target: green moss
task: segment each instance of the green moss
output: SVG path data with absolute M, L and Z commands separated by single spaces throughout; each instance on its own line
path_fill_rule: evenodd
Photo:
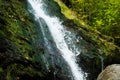
M 75 17 L 75 13 L 73 12 L 67 7 L 65 5 L 61 0 L 53 0 L 56 1 L 58 3 L 61 8 L 61 12 L 69 19 L 74 19 Z
M 13 0 L 11 1 L 9 1 L 9 3 L 6 1 L 4 1 L 4 6 L 2 7 L 1 8 L 2 11 L 1 12 L 2 15 L 4 11 L 5 12 L 3 18 L 2 16 L 3 20 L 6 20 L 5 24 L 6 23 L 8 23 L 4 26 L 3 30 L 0 31 L 1 34 L 5 35 L 6 38 L 13 42 L 18 49 L 18 52 L 22 54 L 24 57 L 28 57 L 29 53 L 32 52 L 33 49 L 31 48 L 33 48 L 31 44 L 31 39 L 32 33 L 36 32 L 35 31 L 34 26 L 36 26 L 32 23 L 31 25 L 31 21 L 26 17 L 30 17 L 27 11 L 26 9 L 25 11 L 24 4 L 22 2 Z
M 4 60 L 0 64 L 2 64 L 2 65 L 0 68 L 0 72 L 2 71 L 2 67 L 4 67 L 4 65 L 6 65 L 5 67 L 7 67 L 2 74 L 1 76 L 0 74 L 0 78 L 2 78 L 2 75 L 5 79 L 10 80 L 19 78 L 18 77 L 18 75 L 23 75 L 21 76 L 28 75 L 28 77 L 35 77 L 37 74 L 37 77 L 43 77 L 44 72 L 41 70 L 37 70 L 36 67 L 33 67 L 36 65 L 35 60 L 35 55 L 33 54 L 37 54 L 41 55 L 43 52 L 42 48 L 41 51 L 37 46 L 39 42 L 38 38 L 38 33 L 36 32 L 38 28 L 37 29 L 36 25 L 32 19 L 30 13 L 29 15 L 27 8 L 26 10 L 26 6 L 25 2 L 27 1 L 11 0 L 4 0 L 0 5 L 0 37 L 2 36 L 4 37 L 3 41 L 6 42 L 7 47 L 4 47 L 5 49 L 4 53 L 3 51 L 2 53 L 0 49 L 0 59 Z M 31 64 L 28 63 L 31 62 Z M 38 42 L 36 42 L 37 40 Z M 23 80 L 22 78 L 21 80 Z
M 42 74 L 41 71 L 37 70 L 34 69 L 32 65 L 30 66 L 25 65 L 27 66 L 25 66 L 21 64 L 15 63 L 16 64 L 12 64 L 7 67 L 7 73 L 6 80 L 17 79 L 15 78 L 20 78 L 20 76 L 22 76 L 26 75 L 32 78 L 33 77 L 37 76 L 42 77 L 44 76 L 43 72 Z
M 3 72 L 3 68 L 1 66 L 0 68 L 0 73 L 2 73 Z

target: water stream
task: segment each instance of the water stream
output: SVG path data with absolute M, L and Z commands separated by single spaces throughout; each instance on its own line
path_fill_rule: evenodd
M 38 22 L 39 22 L 43 36 L 44 36 L 45 45 L 47 45 L 47 48 L 50 49 L 51 49 L 51 46 L 47 43 L 48 41 L 46 34 L 45 36 L 46 30 L 44 27 L 43 25 L 42 27 L 42 23 L 43 19 L 44 21 L 48 27 L 50 34 L 51 35 L 56 46 L 60 53 L 60 54 L 64 59 L 67 63 L 71 70 L 74 80 L 84 80 L 84 77 L 82 72 L 81 69 L 76 62 L 77 62 L 76 59 L 76 54 L 75 52 L 77 52 L 77 54 L 78 56 L 80 52 L 78 51 L 73 51 L 69 48 L 67 43 L 66 42 L 65 37 L 69 38 L 70 37 L 66 35 L 66 32 L 68 32 L 63 26 L 61 21 L 56 17 L 50 17 L 47 13 L 46 15 L 46 11 L 44 9 L 44 5 L 43 7 L 44 2 L 41 0 L 28 0 L 29 4 L 31 5 L 32 9 L 30 9 L 30 12 L 35 16 L 35 20 Z M 73 50 L 75 50 L 74 48 Z

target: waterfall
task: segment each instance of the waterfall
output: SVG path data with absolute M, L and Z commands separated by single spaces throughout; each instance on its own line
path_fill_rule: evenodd
M 28 0 L 28 1 L 30 4 L 32 8 L 30 11 L 35 17 L 36 21 L 40 22 L 38 23 L 41 24 L 40 21 L 41 23 L 41 19 L 43 19 L 47 25 L 50 33 L 53 38 L 54 41 L 57 47 L 57 48 L 60 52 L 60 54 L 64 59 L 67 63 L 71 70 L 72 74 L 74 78 L 74 80 L 83 80 L 83 75 L 81 70 L 76 62 L 76 57 L 75 53 L 74 53 L 69 49 L 67 44 L 65 40 L 65 36 L 64 38 L 66 30 L 64 28 L 61 21 L 56 17 L 50 17 L 47 13 L 46 15 L 46 11 L 42 8 L 44 8 L 43 4 L 45 3 L 41 0 Z M 41 27 L 44 38 L 44 39 L 46 42 L 47 45 L 47 37 L 44 36 L 45 31 L 44 27 Z

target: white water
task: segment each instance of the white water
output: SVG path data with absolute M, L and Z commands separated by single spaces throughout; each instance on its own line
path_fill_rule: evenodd
M 74 80 L 83 80 L 83 75 L 81 69 L 79 68 L 77 63 L 76 62 L 76 58 L 75 53 L 72 53 L 72 51 L 70 51 L 66 43 L 64 38 L 65 34 L 65 30 L 66 31 L 63 27 L 63 26 L 57 17 L 50 17 L 50 16 L 45 14 L 45 12 L 43 8 L 43 4 L 42 0 L 28 0 L 28 2 L 29 2 L 33 9 L 32 8 L 31 13 L 33 13 L 35 17 L 36 21 L 37 19 L 39 23 L 40 18 L 44 19 L 44 20 L 48 26 L 50 32 L 56 45 L 60 52 L 62 56 L 68 64 L 71 70 L 72 74 L 74 78 Z

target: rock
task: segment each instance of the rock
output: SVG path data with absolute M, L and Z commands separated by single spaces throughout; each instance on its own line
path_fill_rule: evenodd
M 33 15 L 28 12 L 28 6 L 29 6 L 26 0 L 2 0 L 2 2 L 0 6 L 0 80 L 69 80 L 71 79 L 66 79 L 67 77 L 63 74 L 67 74 L 68 73 L 63 73 L 61 69 L 59 70 L 55 65 L 55 68 L 52 61 L 54 57 L 54 64 L 58 65 L 60 61 L 64 59 L 59 58 L 61 59 L 60 60 L 58 59 L 57 55 L 53 55 L 45 54 L 44 52 L 45 50 L 43 46 L 44 45 L 43 36 L 37 22 L 34 21 Z M 59 12 L 61 12 L 61 10 L 57 4 L 57 3 L 52 0 L 44 0 L 46 5 L 45 8 L 51 15 L 49 16 L 58 16 L 63 15 Z M 59 65 L 63 67 L 63 65 L 64 64 L 60 63 L 62 65 Z M 51 41 L 49 42 L 52 44 L 53 44 Z M 56 51 L 58 54 L 57 50 Z M 47 65 L 48 67 L 45 66 Z M 52 8 L 52 12 L 51 10 Z M 57 60 L 56 58 L 57 56 Z M 47 60 L 48 58 L 48 62 Z M 53 71 L 52 69 L 53 67 Z
M 111 65 L 105 68 L 99 75 L 97 79 L 98 80 L 120 80 L 120 64 L 115 64 Z

